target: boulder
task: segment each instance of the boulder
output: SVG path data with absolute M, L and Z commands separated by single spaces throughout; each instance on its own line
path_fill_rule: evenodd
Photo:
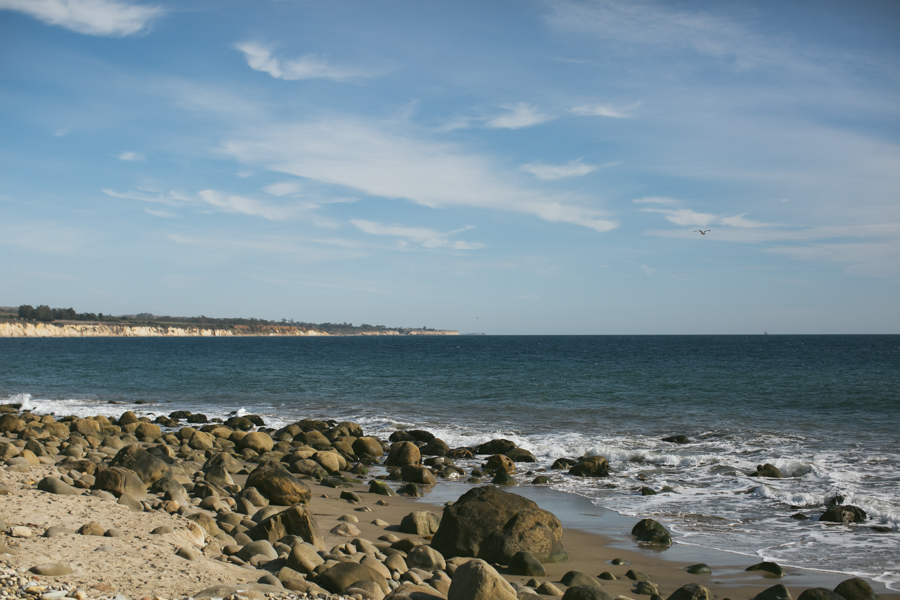
M 691 442 L 685 435 L 678 434 L 680 435 L 669 436 L 669 437 L 662 438 L 662 441 L 678 444 L 686 444 Z
M 380 457 L 385 453 L 380 441 L 373 437 L 362 436 L 364 437 L 359 437 L 352 443 L 352 448 L 356 455 L 368 455 L 374 457 Z
M 792 600 L 791 594 L 783 584 L 779 584 L 764 590 L 755 596 L 753 600 Z
M 643 519 L 636 524 L 631 531 L 631 535 L 635 535 L 638 542 L 668 547 L 672 545 L 672 538 L 670 532 L 662 525 L 656 521 L 651 519 Z
M 444 509 L 441 524 L 430 545 L 446 557 L 469 556 L 507 565 L 509 559 L 519 551 L 527 551 L 543 563 L 565 562 L 568 558 L 562 540 L 562 528 L 558 519 L 552 514 L 538 507 L 536 503 L 520 496 L 491 487 L 479 487 L 466 492 L 456 503 Z
M 387 496 L 396 496 L 398 495 L 393 489 L 388 486 L 385 482 L 374 479 L 370 481 L 368 492 L 380 495 Z
M 291 551 L 286 560 L 286 566 L 291 569 L 308 575 L 314 573 L 316 567 L 324 563 L 324 559 L 318 554 L 318 550 L 324 550 L 324 542 L 321 548 L 308 543 L 301 542 L 293 544 Z
M 511 476 L 516 473 L 516 468 L 514 462 L 507 456 L 500 454 L 495 454 L 486 461 L 484 468 L 486 471 L 494 473 L 498 471 L 503 471 Z
M 824 513 L 820 516 L 819 520 L 824 522 L 847 523 L 852 523 L 863 522 L 867 519 L 867 515 L 863 509 L 852 505 L 841 505 L 833 504 L 826 509 Z
M 701 585 L 692 583 L 683 586 L 679 588 L 669 596 L 667 600 L 713 600 L 713 595 L 708 588 Z
M 745 571 L 762 571 L 776 577 L 784 577 L 786 574 L 782 567 L 780 567 L 776 562 L 765 561 L 764 562 L 758 563 L 746 568 Z
M 833 591 L 848 600 L 875 600 L 876 596 L 871 586 L 864 580 L 860 578 L 851 578 L 840 583 Z
M 307 505 L 295 505 L 263 520 L 246 533 L 252 540 L 268 540 L 271 544 L 286 536 L 290 535 L 299 537 L 309 544 L 320 550 L 325 550 L 324 540 L 318 529 L 314 516 Z
M 454 573 L 447 597 L 450 600 L 517 600 L 517 595 L 515 590 L 496 570 L 483 560 L 478 559 L 467 562 L 459 566 Z
M 614 597 L 601 588 L 588 585 L 569 587 L 562 596 L 562 600 L 613 600 Z
M 353 562 L 343 562 L 325 570 L 315 579 L 316 583 L 331 592 L 337 594 L 359 581 L 373 581 L 380 587 L 383 593 L 387 594 L 390 590 L 386 579 L 381 573 L 369 567 Z
M 476 450 L 475 454 L 505 454 L 509 451 L 517 447 L 515 443 L 506 439 L 494 439 L 479 445 Z
M 7 413 L 0 416 L 0 433 L 17 433 L 22 431 L 25 429 L 26 425 L 25 421 L 13 414 Z
M 779 469 L 771 464 L 767 463 L 763 465 L 757 465 L 756 470 L 755 476 L 771 478 L 783 478 L 783 475 Z
M 243 560 L 248 561 L 253 557 L 260 555 L 269 560 L 274 560 L 278 558 L 278 554 L 277 552 L 269 541 L 265 539 L 261 539 L 247 544 L 238 552 L 237 556 Z
M 411 582 L 404 582 L 392 592 L 385 597 L 384 600 L 445 600 L 445 596 L 441 594 L 433 588 L 427 585 L 418 585 Z
M 578 476 L 591 477 L 606 477 L 609 473 L 609 467 L 607 459 L 601 456 L 592 456 L 579 459 L 569 470 L 569 474 Z
M 29 571 L 32 573 L 42 576 L 61 576 L 73 573 L 73 569 L 67 565 L 60 563 L 54 563 L 52 564 L 46 564 L 32 567 Z
M 149 438 L 155 440 L 162 436 L 161 428 L 157 425 L 152 423 L 142 423 L 134 430 L 134 435 L 139 439 Z
M 508 566 L 511 573 L 515 575 L 534 577 L 546 577 L 545 569 L 538 559 L 534 557 L 531 553 L 523 551 L 519 551 L 511 558 Z
M 536 462 L 536 459 L 533 454 L 529 451 L 523 448 L 515 448 L 506 452 L 505 455 L 510 458 L 514 462 Z
M 401 470 L 401 479 L 406 482 L 411 482 L 424 485 L 433 485 L 437 483 L 436 479 L 433 473 L 426 467 L 411 465 L 406 465 Z
M 137 474 L 145 484 L 151 484 L 165 476 L 171 474 L 171 469 L 167 463 L 157 456 L 151 454 L 135 443 L 126 446 L 119 450 L 109 464 L 113 467 L 122 467 L 130 470 Z
M 441 517 L 434 513 L 423 510 L 417 510 L 403 517 L 400 526 L 400 532 L 412 534 L 421 536 L 432 535 L 437 532 L 440 524 Z
M 241 438 L 238 444 L 240 448 L 245 449 L 249 448 L 260 454 L 271 451 L 274 446 L 274 442 L 270 435 L 264 432 L 251 432 Z
M 593 577 L 581 571 L 574 570 L 568 572 L 561 578 L 560 582 L 564 585 L 571 587 L 580 586 L 601 587 L 601 583 Z
M 391 445 L 387 458 L 384 464 L 387 466 L 400 466 L 421 465 L 421 454 L 418 447 L 410 441 L 400 441 Z
M 844 597 L 831 590 L 824 588 L 811 588 L 805 590 L 799 595 L 798 600 L 846 600 Z
M 226 452 L 218 452 L 207 459 L 203 466 L 204 470 L 214 466 L 221 465 L 231 474 L 235 474 L 239 472 L 243 469 L 243 463 L 235 458 L 230 454 Z
M 38 483 L 37 487 L 39 490 L 54 494 L 63 495 L 80 495 L 80 490 L 63 482 L 59 479 L 54 477 L 46 477 Z
M 274 504 L 289 506 L 308 503 L 311 495 L 310 489 L 278 463 L 267 462 L 260 465 L 250 473 L 246 481 L 246 487 L 254 487 Z
M 97 473 L 92 489 L 97 490 L 103 490 L 109 492 L 118 497 L 126 493 L 137 499 L 144 499 L 146 496 L 146 487 L 139 477 L 133 471 L 119 467 L 111 467 Z
M 215 440 L 214 436 L 206 432 L 194 430 L 187 443 L 190 448 L 203 451 L 213 449 L 215 446 Z
M 432 572 L 437 571 L 443 571 L 446 567 L 446 563 L 444 557 L 437 551 L 430 546 L 424 545 L 419 545 L 409 551 L 405 560 L 407 564 L 410 568 L 417 568 Z

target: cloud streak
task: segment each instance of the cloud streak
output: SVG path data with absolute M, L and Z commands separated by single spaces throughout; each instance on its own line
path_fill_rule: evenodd
M 26 14 L 50 25 L 54 25 L 87 35 L 111 37 L 122 37 L 138 34 L 150 26 L 153 21 L 165 13 L 162 8 L 112 0 L 0 0 L 0 10 L 12 10 Z
M 412 227 L 397 225 L 388 225 L 366 220 L 352 220 L 351 223 L 360 230 L 371 235 L 388 236 L 398 238 L 401 242 L 401 247 L 405 247 L 408 242 L 414 242 L 425 248 L 449 248 L 457 250 L 475 250 L 484 248 L 485 244 L 449 240 L 448 238 L 459 233 L 469 230 L 471 226 L 445 233 L 426 228 Z
M 555 119 L 552 115 L 540 111 L 536 106 L 523 102 L 511 104 L 505 104 L 501 107 L 508 111 L 507 113 L 487 120 L 484 124 L 484 127 L 490 129 L 519 129 L 533 126 Z
M 267 169 L 353 189 L 369 195 L 393 199 L 403 199 L 432 208 L 463 206 L 530 214 L 550 222 L 575 224 L 603 232 L 617 227 L 617 223 L 605 218 L 600 210 L 578 204 L 573 197 L 548 195 L 521 185 L 509 174 L 504 174 L 486 158 L 466 153 L 455 146 L 387 132 L 379 128 L 355 120 L 336 120 L 288 124 L 252 131 L 224 142 L 221 150 L 245 164 L 262 165 Z
M 269 48 L 255 42 L 236 43 L 235 48 L 243 53 L 248 65 L 254 70 L 266 73 L 276 79 L 291 81 L 314 79 L 328 79 L 341 82 L 357 79 L 373 77 L 373 73 L 359 69 L 331 64 L 326 60 L 314 54 L 309 54 L 293 59 L 285 59 L 274 56 Z
M 596 116 L 621 119 L 627 118 L 631 118 L 633 112 L 643 104 L 640 100 L 627 105 L 617 106 L 609 104 L 602 104 L 582 105 L 569 109 L 569 113 L 576 116 Z
M 277 205 L 249 197 L 223 193 L 210 189 L 198 191 L 195 196 L 174 191 L 163 193 L 133 192 L 119 192 L 109 189 L 103 189 L 104 193 L 112 197 L 161 204 L 175 208 L 179 207 L 190 206 L 201 209 L 213 209 L 217 212 L 232 214 L 238 214 L 262 218 L 271 221 L 288 221 L 296 219 L 302 214 L 316 207 L 314 204 L 302 204 L 294 203 L 286 205 Z M 158 216 L 158 213 L 149 213 Z M 172 216 L 168 212 L 166 216 Z
M 521 167 L 521 170 L 530 173 L 539 179 L 545 181 L 549 181 L 567 178 L 584 176 L 597 170 L 598 166 L 583 163 L 581 160 L 576 160 L 564 165 L 555 165 L 535 163 L 526 164 Z

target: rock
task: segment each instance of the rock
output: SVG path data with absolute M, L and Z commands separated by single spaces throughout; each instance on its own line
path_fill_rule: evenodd
M 118 504 L 125 506 L 134 512 L 143 512 L 143 506 L 140 501 L 139 501 L 127 493 L 122 493 L 118 500 Z
M 254 487 L 274 504 L 289 506 L 308 503 L 312 492 L 308 487 L 279 464 L 268 462 L 260 465 L 250 473 L 246 481 L 246 487 Z
M 119 467 L 111 467 L 97 473 L 95 482 L 91 489 L 108 491 L 117 497 L 126 492 L 133 497 L 142 499 L 146 497 L 146 488 L 143 482 L 133 471 Z
M 324 560 L 316 551 L 324 548 L 324 542 L 322 548 L 318 548 L 308 543 L 302 542 L 294 544 L 286 560 L 286 566 L 291 569 L 307 574 L 314 573 L 316 567 L 323 564 Z
M 384 496 L 397 496 L 397 493 L 384 482 L 372 479 L 370 482 L 369 487 L 369 492 Z
M 413 466 L 421 464 L 421 454 L 418 447 L 410 441 L 399 441 L 391 445 L 387 458 L 384 464 L 387 466 Z
M 640 491 L 642 496 L 656 495 L 657 493 L 656 491 L 649 487 L 643 486 L 645 487 L 641 487 Z
M 448 600 L 517 600 L 516 590 L 502 577 L 498 574 L 496 570 L 483 560 L 475 559 L 460 565 L 454 572 L 448 594 Z
M 176 555 L 186 560 L 193 561 L 199 560 L 200 554 L 196 551 L 190 548 L 183 547 L 179 547 L 176 553 Z
M 537 577 L 542 577 L 546 576 L 546 572 L 543 566 L 538 559 L 534 557 L 531 553 L 524 551 L 520 551 L 515 554 L 511 558 L 508 566 L 511 573 L 515 575 Z
M 777 563 L 765 561 L 764 562 L 758 563 L 746 568 L 745 571 L 762 571 L 779 578 L 785 576 L 785 572 Z
M 251 539 L 258 540 L 265 539 L 273 543 L 288 535 L 297 536 L 321 551 L 325 549 L 324 540 L 318 529 L 317 524 L 311 511 L 306 505 L 296 505 L 263 520 L 246 533 Z
M 551 483 L 551 479 L 545 475 L 541 475 L 534 478 L 531 482 L 531 484 L 536 485 L 547 485 Z
M 605 571 L 600 573 L 597 577 L 601 580 L 606 580 L 613 581 L 617 580 L 617 577 L 611 573 L 607 571 Z
M 219 464 L 221 465 L 211 465 L 206 471 L 204 475 L 205 480 L 220 486 L 234 485 L 234 481 L 229 472 L 225 467 L 226 466 Z
M 29 571 L 37 575 L 46 576 L 61 576 L 73 573 L 73 569 L 67 565 L 62 563 L 55 563 L 49 564 L 35 566 L 29 569 Z
M 691 442 L 686 436 L 680 434 L 678 435 L 671 436 L 663 438 L 662 437 L 662 441 L 678 444 L 686 444 Z
M 423 497 L 424 493 L 421 488 L 419 488 L 418 484 L 412 483 L 407 483 L 399 487 L 396 491 L 398 495 L 403 495 L 413 497 Z
M 197 430 L 194 430 L 191 434 L 187 442 L 188 447 L 192 449 L 204 451 L 207 450 L 212 450 L 215 446 L 215 437 L 209 433 Z
M 249 448 L 260 454 L 271 451 L 274 446 L 274 442 L 270 435 L 264 432 L 251 432 L 241 438 L 237 445 L 242 449 Z
M 366 566 L 353 562 L 343 562 L 325 570 L 316 578 L 316 582 L 327 590 L 333 593 L 339 593 L 359 581 L 373 581 L 380 587 L 383 593 L 387 594 L 390 590 L 384 575 Z
M 11 443 L 6 442 L 2 442 L 0 445 L 0 461 L 4 462 L 16 456 L 18 456 L 21 451 L 18 447 Z
M 352 447 L 355 454 L 359 456 L 366 455 L 377 457 L 383 456 L 384 450 L 380 441 L 373 437 L 362 436 L 364 437 L 359 437 L 353 442 Z
M 414 548 L 407 554 L 406 561 L 407 565 L 412 568 L 419 568 L 428 571 L 443 571 L 446 567 L 446 563 L 444 558 L 438 551 L 427 545 L 421 545 Z
M 237 556 L 243 560 L 248 561 L 254 556 L 261 555 L 270 560 L 274 560 L 278 558 L 278 553 L 268 540 L 262 539 L 246 545 L 238 552 Z
M 408 465 L 402 468 L 401 473 L 401 479 L 406 482 L 411 482 L 424 485 L 435 485 L 437 482 L 435 476 L 427 467 Z
M 601 456 L 583 457 L 574 465 L 569 470 L 569 474 L 578 476 L 591 477 L 606 477 L 609 473 L 609 467 L 607 459 Z
M 197 512 L 187 516 L 188 519 L 194 522 L 202 528 L 205 533 L 212 537 L 214 537 L 221 532 L 216 523 L 210 516 L 202 512 Z
M 703 563 L 699 563 L 690 566 L 686 569 L 688 573 L 693 574 L 708 575 L 712 573 L 711 568 L 707 564 Z
M 337 526 L 331 529 L 330 532 L 331 534 L 336 535 L 343 537 L 357 537 L 361 535 L 361 531 L 357 527 L 351 523 L 342 523 Z
M 174 533 L 175 529 L 171 526 L 160 526 L 153 529 L 150 533 L 153 535 L 161 535 Z
M 445 596 L 441 594 L 433 588 L 427 585 L 419 585 L 409 582 L 404 582 L 384 598 L 384 600 L 445 600 Z
M 80 495 L 80 490 L 63 482 L 59 479 L 54 477 L 46 477 L 38 483 L 37 487 L 39 490 L 54 494 L 63 495 Z
M 432 535 L 437 532 L 440 524 L 441 517 L 434 513 L 423 510 L 419 510 L 406 515 L 402 520 L 400 524 L 400 531 L 421 536 Z
M 491 484 L 495 485 L 512 486 L 517 485 L 516 479 L 505 471 L 500 468 L 496 473 L 496 475 L 491 479 Z
M 566 573 L 560 580 L 562 584 L 570 587 L 583 586 L 602 587 L 599 581 L 593 577 L 581 571 L 574 570 Z
M 162 436 L 161 428 L 158 425 L 150 423 L 141 423 L 134 432 L 135 437 L 139 439 L 149 438 L 154 440 Z
M 625 574 L 626 577 L 634 581 L 649 581 L 650 577 L 645 573 L 631 569 L 629 569 Z M 617 564 L 614 561 L 613 564 Z
M 29 538 L 33 536 L 33 532 L 29 527 L 23 526 L 14 526 L 10 528 L 9 533 L 10 537 L 19 538 Z
M 842 523 L 852 523 L 863 522 L 867 519 L 867 515 L 864 510 L 858 507 L 850 505 L 839 505 L 833 504 L 826 509 L 819 519 L 820 521 Z
M 510 458 L 502 454 L 495 454 L 486 461 L 484 468 L 487 472 L 497 473 L 499 470 L 511 475 L 515 474 L 517 471 L 515 464 Z
M 649 596 L 659 595 L 658 589 L 656 585 L 649 581 L 638 581 L 634 586 L 634 593 L 641 595 L 651 595 Z
M 252 584 L 228 585 L 219 585 L 210 587 L 192 595 L 193 600 L 199 600 L 228 598 L 238 595 L 242 598 L 248 599 L 264 598 L 266 594 L 275 594 L 279 595 L 284 593 L 284 589 L 276 586 L 256 583 Z M 315 593 L 317 586 L 312 586 L 312 591 Z M 119 600 L 118 596 L 112 600 Z
M 783 478 L 783 475 L 779 469 L 773 465 L 766 463 L 766 464 L 757 466 L 755 475 L 760 477 L 777 478 Z
M 81 527 L 78 531 L 79 534 L 84 535 L 103 536 L 105 532 L 104 528 L 100 524 L 96 522 L 89 522 Z
M 529 451 L 523 448 L 515 448 L 503 453 L 514 462 L 528 462 L 530 463 L 537 462 L 533 454 Z
M 562 540 L 562 528 L 558 519 L 549 512 L 539 508 L 536 503 L 520 496 L 491 487 L 479 487 L 468 491 L 451 506 L 445 508 L 439 529 L 430 544 L 445 557 L 470 556 L 507 565 L 509 559 L 519 551 L 527 551 L 543 563 L 565 562 L 568 558 Z
M 51 526 L 45 530 L 43 536 L 49 538 L 58 536 L 63 535 L 74 535 L 76 532 L 64 526 Z
M 876 596 L 871 586 L 864 580 L 860 578 L 851 578 L 840 583 L 833 591 L 847 600 L 875 600 Z
M 541 595 L 548 596 L 563 596 L 563 592 L 558 588 L 550 582 L 543 582 L 536 588 L 536 592 Z
M 232 455 L 226 452 L 218 452 L 210 457 L 203 465 L 203 470 L 206 470 L 214 466 L 219 465 L 223 466 L 229 473 L 234 474 L 240 472 L 243 468 L 243 463 L 232 456 Z
M 631 531 L 631 535 L 635 535 L 638 542 L 668 547 L 672 545 L 672 541 L 671 534 L 659 523 L 651 519 L 643 519 L 636 524 Z
M 713 596 L 709 589 L 698 584 L 688 584 L 681 587 L 671 594 L 667 600 L 713 600 Z
M 598 587 L 588 586 L 575 586 L 567 589 L 565 593 L 561 596 L 563 600 L 613 600 L 613 596 Z
M 489 454 L 493 455 L 500 454 L 505 454 L 509 451 L 514 449 L 517 447 L 515 443 L 506 439 L 494 439 L 479 445 L 474 454 Z
M 17 417 L 16 415 L 7 413 L 0 416 L 0 433 L 17 433 L 22 431 L 25 429 L 26 425 L 25 421 Z
M 116 528 L 110 528 L 104 533 L 104 537 L 115 538 L 125 537 L 125 533 Z
M 782 584 L 778 584 L 767 589 L 756 595 L 753 600 L 792 600 L 791 595 L 786 587 Z
M 799 595 L 798 600 L 846 600 L 844 597 L 831 590 L 824 588 L 812 588 L 806 590 Z

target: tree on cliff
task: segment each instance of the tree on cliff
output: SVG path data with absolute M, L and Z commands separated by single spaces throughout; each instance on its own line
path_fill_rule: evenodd
M 21 305 L 18 310 L 18 314 L 20 318 L 45 322 L 52 322 L 54 319 L 53 311 L 48 305 L 41 305 L 35 308 L 29 305 Z

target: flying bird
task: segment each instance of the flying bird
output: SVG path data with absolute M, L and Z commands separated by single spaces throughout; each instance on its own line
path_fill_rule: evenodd
M 695 230 L 695 232 L 698 232 L 702 234 L 700 235 L 707 235 L 705 234 L 711 230 Z

